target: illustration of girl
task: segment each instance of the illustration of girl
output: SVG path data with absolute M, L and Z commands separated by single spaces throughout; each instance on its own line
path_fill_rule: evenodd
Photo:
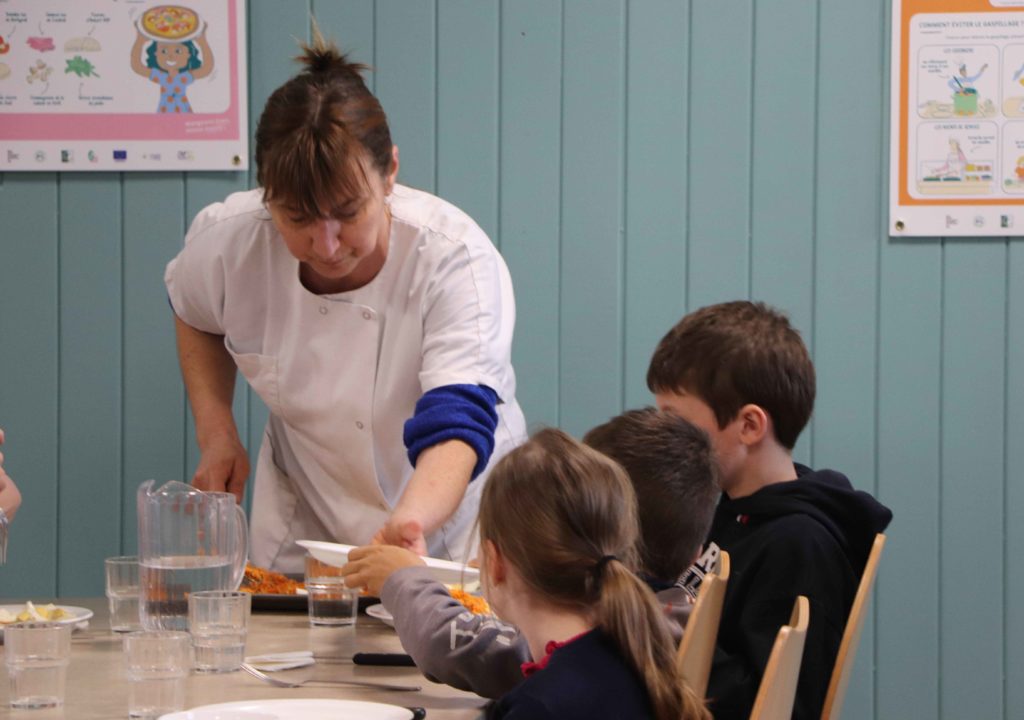
M 142 62 L 142 48 L 148 38 L 139 31 L 131 52 L 131 66 L 133 71 L 159 85 L 161 90 L 161 98 L 157 109 L 157 113 L 191 113 L 192 109 L 186 94 L 188 86 L 197 80 L 207 77 L 214 70 L 214 56 L 205 36 L 205 26 L 195 41 L 167 42 L 152 40 L 145 50 L 146 62 Z

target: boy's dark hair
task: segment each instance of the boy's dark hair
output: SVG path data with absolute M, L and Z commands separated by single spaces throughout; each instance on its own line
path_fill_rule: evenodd
M 637 495 L 641 542 L 639 554 L 641 570 L 657 580 L 673 582 L 691 565 L 707 536 L 718 496 L 717 470 L 708 437 L 703 431 L 679 417 L 650 408 L 628 411 L 589 431 L 582 441 L 620 464 L 630 479 Z
M 721 428 L 734 419 L 743 405 L 751 403 L 761 406 L 772 419 L 776 440 L 790 450 L 811 416 L 815 397 L 815 371 L 805 345 L 784 314 L 760 302 L 736 301 L 705 307 L 687 315 L 666 334 L 654 352 L 647 375 L 647 385 L 652 392 L 686 392 L 696 395 L 712 409 Z

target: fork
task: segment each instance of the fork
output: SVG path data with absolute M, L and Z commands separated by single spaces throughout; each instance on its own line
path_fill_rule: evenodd
M 354 680 L 315 680 L 311 679 L 295 682 L 283 680 L 269 675 L 259 670 L 247 663 L 243 663 L 241 667 L 245 672 L 274 686 L 294 688 L 310 684 L 346 685 L 364 687 L 385 690 L 414 692 L 422 690 L 422 686 L 409 686 Z

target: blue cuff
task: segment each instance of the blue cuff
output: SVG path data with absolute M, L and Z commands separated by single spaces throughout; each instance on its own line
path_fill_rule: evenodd
M 455 384 L 436 388 L 424 394 L 416 404 L 414 416 L 405 422 L 403 437 L 410 462 L 414 467 L 421 452 L 446 440 L 457 439 L 466 443 L 476 452 L 477 462 L 470 479 L 475 479 L 487 465 L 494 448 L 495 440 L 494 435 L 498 418 L 496 407 L 498 398 L 494 390 L 484 385 Z

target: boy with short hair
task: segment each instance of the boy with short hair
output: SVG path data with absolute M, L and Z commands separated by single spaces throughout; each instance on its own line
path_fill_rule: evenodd
M 719 493 L 711 446 L 705 433 L 679 417 L 650 408 L 625 412 L 586 434 L 584 442 L 622 465 L 634 486 L 638 500 L 638 513 L 642 542 L 638 573 L 656 593 L 672 623 L 675 635 L 679 635 L 691 608 L 690 594 L 675 582 L 696 557 L 708 530 Z M 494 618 L 472 614 L 451 597 L 444 585 L 434 580 L 417 555 L 393 546 L 371 546 L 353 550 L 344 572 L 351 587 L 365 586 L 380 597 L 395 619 L 395 626 L 402 643 L 426 677 L 491 698 L 500 697 L 524 679 L 521 666 L 532 659 L 526 642 L 516 628 Z
M 695 593 L 704 574 L 713 570 L 721 549 L 730 553 L 731 567 L 708 694 L 716 720 L 748 717 L 778 628 L 788 621 L 796 595 L 809 597 L 811 611 L 793 718 L 820 717 L 828 683 L 854 595 L 875 534 L 886 528 L 892 513 L 866 493 L 854 490 L 846 477 L 831 470 L 814 471 L 792 461 L 792 448 L 814 409 L 815 368 L 800 337 L 783 314 L 761 303 L 738 301 L 705 307 L 684 317 L 660 342 L 650 362 L 647 381 L 659 408 L 685 418 L 709 433 L 720 468 L 720 484 L 723 492 L 702 557 L 681 581 Z

